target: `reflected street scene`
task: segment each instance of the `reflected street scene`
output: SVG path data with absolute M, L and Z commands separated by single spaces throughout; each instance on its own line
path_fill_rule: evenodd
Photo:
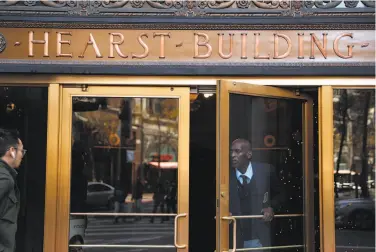
M 359 251 L 366 252 L 375 251 L 375 89 L 334 89 L 334 170 L 336 242 L 336 252 Z
M 73 97 L 71 173 L 70 218 L 69 251 L 101 252 L 114 251 L 124 252 L 161 251 L 175 251 L 174 245 L 174 216 L 177 212 L 178 132 L 178 99 L 146 98 L 114 98 L 92 97 Z M 167 248 L 147 248 L 154 245 L 167 246 Z

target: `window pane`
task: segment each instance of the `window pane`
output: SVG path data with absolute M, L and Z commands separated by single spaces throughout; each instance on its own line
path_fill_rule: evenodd
M 336 248 L 336 252 L 355 251 L 375 251 L 375 185 L 374 187 L 375 176 L 375 90 L 369 89 L 335 89 L 333 98 L 334 112 L 334 174 L 335 202 Z
M 73 101 L 72 150 L 71 177 L 71 192 L 70 247 L 72 251 L 81 244 L 98 246 L 94 248 L 84 248 L 84 251 L 108 252 L 115 251 L 150 251 L 146 248 L 109 248 L 100 246 L 107 245 L 117 246 L 144 245 L 174 245 L 174 216 L 177 212 L 178 132 L 178 99 L 111 97 L 75 97 Z M 114 213 L 161 214 L 171 214 L 171 216 L 119 216 L 115 217 Z M 176 251 L 175 247 L 151 249 L 155 251 Z M 79 214 L 89 212 L 88 216 Z
M 48 88 L 44 87 L 8 87 L 0 86 L 0 128 L 4 128 L 18 130 L 20 137 L 27 152 L 18 170 L 17 181 L 17 185 L 20 191 L 20 208 L 19 212 L 16 239 L 16 252 L 26 252 L 43 251 L 45 192 L 46 157 L 47 129 Z
M 303 151 L 302 128 L 302 105 L 301 101 L 282 99 L 273 99 L 234 94 L 230 94 L 230 167 L 229 184 L 230 198 L 229 202 L 230 212 L 233 216 L 246 216 L 246 218 L 242 217 L 237 220 L 237 248 L 253 248 L 259 246 L 267 247 L 299 245 L 304 246 L 304 228 L 303 207 L 304 199 L 303 168 L 302 155 Z M 263 211 L 271 211 L 277 216 L 270 221 L 262 219 Z M 232 241 L 232 233 L 229 237 Z

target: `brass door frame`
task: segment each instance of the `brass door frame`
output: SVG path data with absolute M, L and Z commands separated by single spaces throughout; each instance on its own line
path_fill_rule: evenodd
M 256 85 L 248 83 L 233 81 L 224 80 L 218 81 L 217 90 L 217 194 L 217 212 L 216 216 L 217 224 L 217 247 L 216 251 L 229 251 L 228 239 L 229 229 L 228 221 L 231 220 L 236 223 L 236 219 L 229 215 L 229 157 L 228 152 L 230 148 L 229 135 L 229 97 L 230 93 L 254 96 L 276 98 L 286 98 L 300 100 L 303 102 L 303 120 L 302 124 L 304 144 L 303 150 L 304 174 L 304 195 L 305 199 L 304 206 L 304 229 L 305 247 L 307 252 L 314 252 L 314 217 L 313 206 L 307 199 L 313 198 L 313 133 L 312 129 L 313 115 L 312 107 L 313 103 L 311 98 L 303 94 L 298 95 L 293 92 L 279 88 Z
M 104 85 L 121 85 L 158 86 L 180 86 L 217 85 L 218 76 L 191 76 L 187 77 L 183 76 L 132 76 L 110 75 L 76 75 L 54 74 L 0 74 L 0 85 L 21 86 L 47 85 L 54 83 L 69 85 L 78 85 L 85 84 L 106 86 Z M 289 86 L 300 85 L 323 86 L 355 86 L 359 85 L 370 86 L 374 85 L 375 78 L 371 76 L 355 77 L 348 76 L 344 77 L 322 76 L 309 76 L 305 77 L 297 76 L 284 76 L 272 77 L 268 76 L 254 77 L 220 76 L 220 80 L 225 80 L 251 83 L 257 85 L 264 85 Z
M 57 229 L 56 223 L 58 218 L 57 213 L 57 202 L 58 196 L 57 192 L 58 184 L 58 180 L 59 154 L 61 112 L 60 114 L 62 100 L 61 99 L 62 87 L 58 84 L 50 84 L 48 90 L 48 104 L 47 127 L 47 146 L 46 169 L 45 201 L 44 231 L 43 251 L 55 251 L 55 242 L 57 239 L 56 233 Z
M 55 236 L 55 246 L 53 251 L 60 252 L 67 252 L 69 240 L 69 219 L 70 213 L 69 209 L 70 195 L 70 174 L 71 152 L 72 105 L 72 97 L 77 96 L 116 97 L 143 97 L 166 98 L 175 98 L 179 99 L 178 154 L 178 214 L 175 219 L 178 223 L 177 241 L 175 245 L 183 247 L 176 250 L 180 252 L 188 252 L 188 234 L 189 220 L 188 218 L 189 208 L 189 115 L 190 111 L 189 106 L 189 87 L 130 87 L 88 86 L 87 91 L 83 91 L 81 88 L 69 87 L 63 87 L 61 90 L 61 100 L 60 107 L 61 115 L 59 135 L 59 148 L 57 176 L 57 198 Z
M 334 121 L 333 94 L 335 89 L 374 89 L 376 85 L 364 85 L 368 83 L 360 81 L 353 83 L 345 82 L 340 85 L 323 86 L 319 87 L 319 95 L 318 100 L 319 106 L 318 110 L 319 114 L 319 167 L 320 217 L 320 249 L 325 252 L 329 251 L 330 252 L 336 250 L 335 229 L 335 212 L 334 177 L 334 133 L 333 135 Z
M 46 170 L 45 214 L 44 227 L 44 251 L 55 251 L 56 232 L 57 208 L 56 204 L 57 198 L 57 170 L 59 162 L 60 128 L 62 101 L 61 103 L 62 85 L 71 86 L 78 86 L 84 84 L 130 87 L 130 85 L 147 86 L 178 86 L 217 85 L 218 76 L 192 76 L 188 77 L 178 76 L 132 76 L 86 75 L 77 76 L 60 74 L 0 74 L 0 86 L 48 86 L 48 116 Z M 320 250 L 326 252 L 334 252 L 335 244 L 334 207 L 334 197 L 329 196 L 334 193 L 333 176 L 333 149 L 329 149 L 333 144 L 332 119 L 333 113 L 332 92 L 332 88 L 367 88 L 374 87 L 374 76 L 344 77 L 318 76 L 296 77 L 292 76 L 282 77 L 224 77 L 220 78 L 240 82 L 246 82 L 258 85 L 273 85 L 282 87 L 286 85 L 307 85 L 318 86 L 321 94 L 319 98 L 319 124 L 319 139 L 322 149 L 319 154 L 320 174 L 320 224 L 321 243 Z
M 57 175 L 58 157 L 57 153 L 59 148 L 58 143 L 59 130 L 60 88 L 59 84 L 48 82 L 39 82 L 31 84 L 28 80 L 28 78 L 23 76 L 15 76 L 6 74 L 8 75 L 0 75 L 0 87 L 48 87 L 48 103 L 47 116 L 46 163 L 46 175 L 45 196 L 44 230 L 43 251 L 53 251 L 56 238 L 56 200 L 57 196 L 56 192 L 57 184 Z
M 320 246 L 323 251 L 335 251 L 335 229 L 334 188 L 334 168 L 333 164 L 334 160 L 333 149 L 333 90 L 332 86 L 324 86 L 319 88 L 319 95 L 318 99 L 319 106 L 318 111 L 319 115 L 319 169 L 320 213 Z

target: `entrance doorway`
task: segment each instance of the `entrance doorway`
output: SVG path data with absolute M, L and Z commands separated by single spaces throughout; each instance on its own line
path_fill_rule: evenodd
M 218 88 L 218 92 L 217 163 L 217 199 L 218 203 L 217 220 L 217 251 L 269 251 L 275 249 L 279 251 L 314 251 L 313 203 L 309 200 L 313 200 L 313 159 L 312 154 L 313 148 L 312 99 L 306 95 L 286 89 L 255 85 L 233 81 L 220 81 Z
M 188 251 L 188 232 L 189 172 L 188 168 L 189 150 L 189 88 L 111 87 L 99 87 L 91 86 L 86 89 L 76 88 L 62 88 L 61 159 L 59 172 L 58 223 L 56 251 L 75 251 L 142 251 L 150 249 L 154 251 Z
M 310 97 L 290 90 L 230 81 L 220 81 L 215 95 L 205 97 L 203 102 L 190 93 L 190 87 L 102 86 L 62 87 L 60 109 L 60 149 L 58 174 L 57 221 L 55 251 L 143 251 L 226 251 L 251 251 L 262 245 L 263 251 L 278 249 L 285 251 L 312 251 L 313 239 L 313 205 L 308 204 L 312 193 L 312 102 Z M 248 146 L 247 163 L 252 169 L 253 177 L 246 178 L 254 187 L 252 193 L 244 193 L 240 199 L 241 184 L 235 175 L 241 170 L 236 156 L 240 155 L 244 146 Z M 248 203 L 259 208 L 249 209 L 243 207 Z M 238 149 L 234 147 L 238 142 L 243 143 Z M 212 125 L 207 127 L 199 126 L 205 124 Z M 271 216 L 265 217 L 266 211 Z

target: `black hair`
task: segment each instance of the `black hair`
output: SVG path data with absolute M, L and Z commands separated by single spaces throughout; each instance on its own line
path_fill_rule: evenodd
M 19 142 L 19 135 L 18 131 L 14 130 L 11 130 L 0 128 L 0 157 L 3 157 L 10 147 L 17 147 Z

